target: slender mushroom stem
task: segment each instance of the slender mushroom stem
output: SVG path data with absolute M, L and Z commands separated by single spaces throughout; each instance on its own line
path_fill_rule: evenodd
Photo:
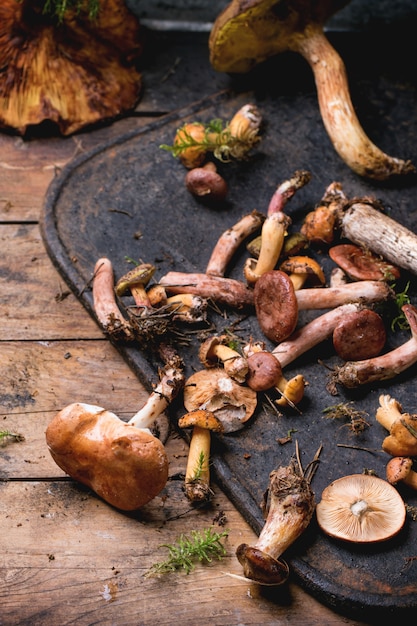
M 130 419 L 128 423 L 138 428 L 152 430 L 158 417 L 165 411 L 168 406 L 177 395 L 183 387 L 184 381 L 184 375 L 182 370 L 179 366 L 169 365 L 161 370 L 160 375 L 160 380 L 158 384 L 149 396 L 144 406 Z
M 311 178 L 311 173 L 306 170 L 296 170 L 292 177 L 282 182 L 277 188 L 270 199 L 267 211 L 268 216 L 278 212 L 282 212 L 286 204 L 294 195 L 297 191 L 310 182 Z
M 280 211 L 269 214 L 262 227 L 261 236 L 261 245 L 258 259 L 248 259 L 244 268 L 244 275 L 249 284 L 253 285 L 260 276 L 269 271 L 274 269 L 280 256 L 288 226 L 293 222 L 290 217 Z
M 346 314 L 352 312 L 359 310 L 362 306 L 358 303 L 349 303 L 337 307 L 319 316 L 293 333 L 290 338 L 280 343 L 272 350 L 272 354 L 279 360 L 283 368 L 301 355 L 320 343 L 330 337 L 339 321 L 343 319 Z
M 199 353 L 200 361 L 207 367 L 216 367 L 221 362 L 226 373 L 235 380 L 240 383 L 244 383 L 248 372 L 247 359 L 238 352 L 226 344 L 227 338 L 225 335 L 208 337 L 200 346 Z
M 352 361 L 348 362 L 338 370 L 336 377 L 336 381 L 348 388 L 354 388 L 361 385 L 383 380 L 387 380 L 393 378 L 410 367 L 417 362 L 417 308 L 410 304 L 406 304 L 401 308 L 410 326 L 411 334 L 411 338 L 406 342 L 397 348 L 377 357 L 360 361 Z
M 265 218 L 261 213 L 254 211 L 246 215 L 233 226 L 224 232 L 216 243 L 206 268 L 206 274 L 213 276 L 224 276 L 226 272 L 227 267 L 236 251 L 244 240 L 261 228 Z
M 311 521 L 315 508 L 314 494 L 307 479 L 293 459 L 288 467 L 280 467 L 270 474 L 269 485 L 267 494 L 269 498 L 269 508 L 266 520 L 257 541 L 253 547 L 246 544 L 239 545 L 236 554 L 246 577 L 260 584 L 273 585 L 283 584 L 287 580 L 289 573 L 288 565 L 279 559 L 283 553 L 287 550 L 304 531 Z
M 114 275 L 111 261 L 104 257 L 97 260 L 94 270 L 93 287 L 93 305 L 96 316 L 103 330 L 116 340 L 133 340 L 134 334 L 128 322 L 123 316 L 117 304 L 114 289 Z

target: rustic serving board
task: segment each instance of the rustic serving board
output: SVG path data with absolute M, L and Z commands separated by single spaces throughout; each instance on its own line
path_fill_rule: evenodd
M 314 85 L 307 80 L 304 87 L 296 89 L 262 88 L 221 92 L 166 116 L 139 131 L 135 131 L 78 158 L 62 171 L 48 190 L 41 222 L 44 241 L 55 266 L 93 317 L 91 282 L 95 262 L 101 255 L 111 258 L 117 278 L 130 268 L 127 257 L 157 265 L 156 280 L 169 271 L 204 271 L 213 246 L 220 234 L 254 209 L 265 211 L 273 190 L 296 170 L 309 169 L 313 180 L 286 205 L 295 229 L 322 196 L 329 183 L 339 180 L 348 196 L 374 195 L 382 200 L 393 218 L 417 232 L 416 180 L 412 179 L 384 185 L 362 180 L 350 171 L 335 153 L 324 130 L 318 110 Z M 391 382 L 349 392 L 339 387 L 336 398 L 328 392 L 329 369 L 339 364 L 328 341 L 286 369 L 286 375 L 302 372 L 309 384 L 299 412 L 288 410 L 279 418 L 261 398 L 257 412 L 244 431 L 213 440 L 213 469 L 217 481 L 257 533 L 263 526 L 260 504 L 271 470 L 290 461 L 298 441 L 304 466 L 312 459 L 320 444 L 323 448 L 313 486 L 318 501 L 325 486 L 338 477 L 371 469 L 383 478 L 388 457 L 380 448 L 385 432 L 374 420 L 380 393 L 388 393 L 403 403 L 404 409 L 414 413 L 417 407 L 416 366 Z M 293 573 L 305 588 L 331 607 L 348 611 L 409 611 L 417 608 L 417 525 L 408 514 L 406 526 L 396 538 L 378 545 L 352 545 L 329 539 L 317 527 L 315 520 L 286 556 Z M 172 143 L 176 128 L 188 120 L 228 119 L 245 102 L 257 102 L 265 121 L 264 139 L 247 162 L 218 165 L 230 185 L 228 201 L 222 208 L 209 208 L 198 203 L 185 191 L 183 166 L 158 146 Z M 417 160 L 417 92 L 413 83 L 381 74 L 361 79 L 360 119 L 375 142 L 392 155 Z M 325 419 L 324 409 L 348 401 L 368 416 L 369 427 L 361 435 L 353 435 L 346 421 Z M 148 389 L 156 380 L 158 364 L 134 346 L 116 346 Z M 233 325 L 242 338 L 262 338 L 254 316 L 243 317 L 230 311 L 226 317 L 211 311 L 209 315 L 218 332 Z M 202 367 L 197 357 L 197 340 L 194 335 L 188 347 L 181 348 L 188 374 Z M 241 279 L 246 252 L 243 248 L 230 267 L 227 275 Z M 414 305 L 417 301 L 417 278 L 404 273 L 397 287 L 401 288 L 410 280 L 409 296 Z M 409 339 L 407 330 L 389 334 L 387 350 Z M 324 254 L 316 253 L 328 276 L 333 265 Z M 417 506 L 416 493 L 401 491 L 408 505 Z M 173 424 L 183 410 L 180 398 L 172 408 Z M 292 430 L 292 441 L 283 446 L 276 442 Z M 300 323 L 312 317 L 312 313 L 300 315 Z

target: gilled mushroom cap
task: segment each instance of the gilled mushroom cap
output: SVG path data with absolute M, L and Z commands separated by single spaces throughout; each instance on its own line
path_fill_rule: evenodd
M 342 268 L 351 279 L 356 280 L 387 280 L 398 279 L 400 276 L 400 270 L 392 264 L 375 255 L 369 251 L 363 249 L 359 246 L 352 244 L 341 244 L 329 248 L 329 256 L 338 266 Z
M 0 77 L 0 127 L 9 127 L 24 135 L 28 127 L 48 121 L 56 124 L 62 134 L 68 135 L 95 123 L 113 119 L 134 108 L 142 92 L 142 80 L 136 66 L 142 51 L 142 38 L 138 20 L 120 0 L 109 0 L 100 3 L 99 13 L 95 20 L 89 18 L 85 9 L 86 3 L 71 3 L 74 8 L 66 13 L 62 25 L 55 22 L 43 11 L 47 2 L 38 0 L 19 2 L 12 0 L 3 0 L 0 4 L 0 56 L 2 71 Z M 83 4 L 79 12 L 77 6 Z
M 374 476 L 362 474 L 354 474 L 335 480 L 323 490 L 321 500 L 316 506 L 317 523 L 324 532 L 332 537 L 346 541 L 358 543 L 370 543 L 384 541 L 396 535 L 401 529 L 405 523 L 406 513 L 405 505 L 397 490 L 385 480 Z
M 226 374 L 223 368 L 213 368 L 199 371 L 189 377 L 185 383 L 183 398 L 184 405 L 188 412 L 203 408 L 213 413 L 222 422 L 225 433 L 240 430 L 252 415 L 257 405 L 257 393 L 248 387 L 239 384 Z

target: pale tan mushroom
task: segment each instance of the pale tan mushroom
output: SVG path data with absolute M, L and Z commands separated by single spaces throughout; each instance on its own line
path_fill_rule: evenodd
M 417 415 L 410 414 L 404 412 L 400 403 L 389 395 L 386 394 L 379 397 L 379 401 L 380 405 L 376 412 L 376 420 L 385 428 L 389 431 L 389 435 L 383 440 L 382 445 L 383 450 L 393 456 L 417 456 Z
M 248 368 L 247 359 L 235 350 L 227 345 L 227 337 L 226 335 L 208 337 L 200 346 L 199 351 L 199 359 L 205 367 L 217 367 L 222 363 L 226 373 L 235 380 L 240 383 L 244 383 L 248 372 Z
M 386 481 L 375 476 L 363 474 L 354 474 L 337 479 L 331 483 L 323 490 L 321 500 L 316 507 L 317 520 L 320 527 L 329 536 L 349 542 L 360 543 L 373 543 L 387 540 L 397 534 L 404 525 L 406 517 L 406 511 L 404 502 L 396 489 Z

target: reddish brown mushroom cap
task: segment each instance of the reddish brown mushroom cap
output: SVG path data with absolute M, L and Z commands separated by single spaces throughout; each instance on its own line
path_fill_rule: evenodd
M 339 356 L 346 361 L 366 359 L 374 357 L 380 354 L 386 342 L 386 331 L 384 323 L 380 315 L 376 312 L 370 309 L 363 309 L 346 315 L 338 324 L 333 331 L 333 344 L 336 351 Z
M 264 391 L 276 386 L 282 377 L 282 369 L 277 358 L 269 352 L 265 351 L 259 351 L 252 354 L 247 358 L 248 372 L 246 379 L 246 384 L 252 389 L 256 391 Z
M 351 279 L 356 280 L 389 280 L 398 279 L 400 276 L 400 270 L 392 264 L 354 244 L 340 244 L 329 249 L 329 256 L 338 266 L 342 268 Z
M 296 295 L 292 281 L 286 273 L 280 270 L 270 270 L 258 278 L 254 288 L 254 301 L 257 319 L 264 335 L 273 342 L 278 343 L 289 337 L 295 329 L 298 319 L 298 305 Z

